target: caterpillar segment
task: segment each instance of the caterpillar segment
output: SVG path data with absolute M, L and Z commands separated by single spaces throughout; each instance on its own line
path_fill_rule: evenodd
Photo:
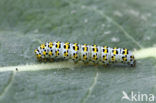
M 62 52 L 63 58 L 68 59 L 70 58 L 70 54 L 71 54 L 70 48 L 71 46 L 69 42 L 65 42 L 67 43 L 62 43 L 63 47 L 62 48 L 63 51 Z
M 72 43 L 74 44 L 71 44 L 71 51 L 70 49 L 71 54 L 71 58 L 76 64 L 80 59 L 80 52 L 81 54 L 80 49 L 80 45 L 76 43 Z
M 100 53 L 101 57 L 100 56 L 101 60 L 100 60 L 103 64 L 108 65 L 109 63 L 109 53 L 110 55 L 109 50 L 111 48 L 106 47 L 108 46 L 105 46 L 101 47 L 101 55 Z
M 86 64 L 89 62 L 90 58 L 89 59 L 90 55 L 90 48 L 89 50 L 90 46 L 86 44 L 84 44 L 80 46 L 80 50 L 81 54 L 80 55 L 80 59 Z
M 107 46 L 103 46 L 91 45 L 74 43 L 55 41 L 57 42 L 48 42 L 40 45 L 35 51 L 36 56 L 39 61 L 52 61 L 55 59 L 60 59 L 58 58 L 65 59 L 72 59 L 76 64 L 78 61 L 82 61 L 86 64 L 90 63 L 91 62 L 94 64 L 102 64 L 106 65 L 110 64 L 119 63 L 127 64 L 133 67 L 136 65 L 136 61 L 134 56 L 131 51 L 125 48 L 120 48 L 116 47 L 112 48 Z

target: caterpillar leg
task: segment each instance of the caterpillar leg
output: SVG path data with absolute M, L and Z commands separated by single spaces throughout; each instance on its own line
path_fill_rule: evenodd
M 52 58 L 49 59 L 50 62 L 54 62 L 54 59 Z
M 42 61 L 43 62 L 47 62 L 48 61 L 47 58 L 43 58 Z
M 77 64 L 78 62 L 79 61 L 74 61 L 74 64 Z
M 104 67 L 108 67 L 109 64 L 107 63 L 108 64 L 104 64 Z
M 94 63 L 94 66 L 98 66 L 97 62 L 95 65 Z
M 84 65 L 89 65 L 89 62 L 84 62 Z

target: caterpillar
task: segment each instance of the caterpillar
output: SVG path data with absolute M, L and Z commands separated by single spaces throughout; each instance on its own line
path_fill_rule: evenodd
M 49 42 L 41 44 L 34 52 L 35 52 L 36 56 L 39 61 L 46 60 L 52 61 L 55 59 L 63 58 L 66 59 L 72 59 L 76 64 L 78 61 L 82 61 L 87 64 L 87 63 L 91 62 L 95 64 L 99 64 L 100 63 L 106 65 L 116 63 L 121 63 L 131 65 L 129 66 L 133 67 L 136 65 L 136 61 L 134 57 L 134 56 L 131 51 L 125 48 L 118 48 L 116 47 L 112 48 L 107 46 L 103 46 L 91 45 L 83 44 L 64 42 L 57 41 L 55 42 Z

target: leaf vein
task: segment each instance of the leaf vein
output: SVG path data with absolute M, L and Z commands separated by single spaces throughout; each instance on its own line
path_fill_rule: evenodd
M 88 90 L 85 95 L 81 100 L 81 103 L 86 103 L 86 102 L 92 93 L 93 90 L 97 82 L 99 74 L 98 73 L 97 71 L 96 74 L 94 78 L 92 83 L 88 89 Z
M 15 71 L 12 72 L 7 84 L 0 95 L 1 100 L 3 97 L 4 97 L 6 93 L 9 89 L 11 87 L 12 83 L 14 80 L 15 75 Z
M 112 18 L 109 16 L 108 16 L 102 12 L 102 11 L 92 7 L 87 6 L 85 7 L 89 9 L 87 10 L 93 10 L 98 13 L 109 21 L 110 21 L 115 25 L 124 33 L 127 38 L 128 38 L 133 42 L 140 48 L 143 48 L 143 46 L 138 42 L 134 39 L 135 38 L 131 36 L 123 27 Z
M 140 43 L 135 40 L 135 38 L 130 35 L 123 27 L 112 18 L 104 13 L 102 10 L 99 10 L 95 8 L 89 6 L 85 6 L 85 9 L 86 7 L 89 11 L 90 10 L 94 11 L 98 13 L 109 21 L 110 21 L 122 31 L 127 38 L 128 38 L 140 48 L 142 49 L 143 47 Z M 71 6 L 76 5 L 76 6 L 80 6 L 81 5 L 70 3 L 72 2 L 68 2 Z

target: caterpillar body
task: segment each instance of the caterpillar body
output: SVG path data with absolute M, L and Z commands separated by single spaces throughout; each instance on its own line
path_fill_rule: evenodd
M 79 61 L 84 61 L 82 62 L 87 63 L 91 62 L 95 64 L 102 64 L 106 65 L 116 63 L 120 63 L 127 64 L 133 67 L 136 65 L 136 61 L 134 57 L 134 56 L 131 51 L 125 48 L 118 48 L 116 47 L 112 48 L 107 46 L 103 46 L 91 45 L 83 44 L 64 42 L 57 41 L 55 42 L 48 42 L 40 45 L 35 51 L 36 56 L 39 61 L 46 60 L 50 60 L 62 58 L 67 59 L 72 59 L 75 63 Z

